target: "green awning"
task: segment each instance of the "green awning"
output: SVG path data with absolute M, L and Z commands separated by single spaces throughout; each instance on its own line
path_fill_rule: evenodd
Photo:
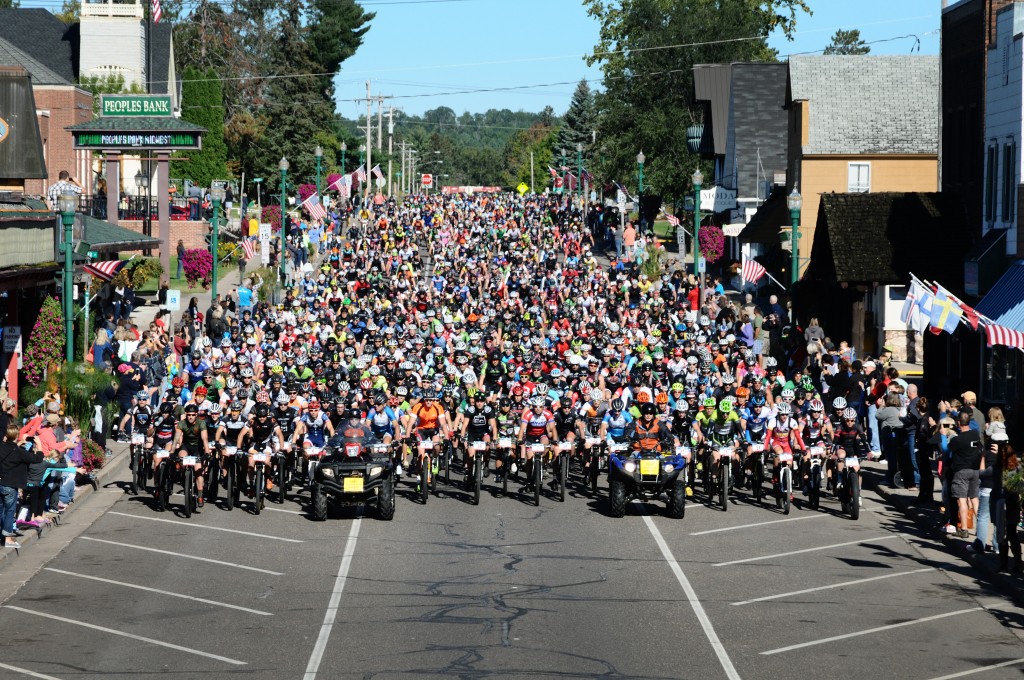
M 140 250 L 159 247 L 161 243 L 159 239 L 151 236 L 147 236 L 138 232 L 115 225 L 105 220 L 82 214 L 82 218 L 84 222 L 84 240 L 90 244 L 92 250 L 103 252 L 129 250 Z

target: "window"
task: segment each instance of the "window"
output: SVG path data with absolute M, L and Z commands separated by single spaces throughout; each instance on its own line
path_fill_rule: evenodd
M 1016 195 L 1016 172 L 1015 168 L 1016 160 L 1016 144 L 1012 140 L 1003 146 L 1003 157 L 1001 209 L 1003 222 L 1009 222 L 1014 219 Z
M 997 158 L 997 147 L 994 145 L 989 145 L 987 155 L 987 160 L 985 182 L 985 220 L 990 223 L 995 220 L 996 203 L 998 163 Z
M 848 188 L 848 193 L 870 193 L 870 163 L 849 163 Z

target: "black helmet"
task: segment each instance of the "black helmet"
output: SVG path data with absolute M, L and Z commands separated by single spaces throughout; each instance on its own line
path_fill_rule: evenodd
M 657 414 L 657 409 L 654 403 L 648 402 L 644 402 L 640 407 L 641 415 L 646 416 L 652 416 Z
M 191 403 L 185 406 L 184 411 L 186 414 L 191 413 L 198 413 L 198 407 L 195 403 Z
M 570 398 L 563 396 L 560 400 L 560 406 L 565 409 L 567 409 L 571 406 L 571 402 Z
M 160 409 L 160 413 L 166 415 L 172 414 L 175 409 L 174 403 L 170 401 L 166 401 L 161 404 Z
M 271 410 L 269 404 L 265 404 L 261 403 L 256 406 L 254 411 L 256 417 L 261 418 L 270 416 Z

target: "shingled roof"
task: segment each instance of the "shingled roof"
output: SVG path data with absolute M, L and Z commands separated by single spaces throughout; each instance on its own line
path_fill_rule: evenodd
M 17 48 L 26 53 L 68 83 L 74 82 L 76 75 L 75 69 L 76 57 L 74 53 L 77 49 L 75 32 L 45 8 L 0 8 L 0 37 L 8 41 Z
M 940 193 L 888 193 L 822 194 L 810 262 L 803 276 L 803 280 L 827 282 L 905 284 L 911 271 L 918 276 L 931 279 L 950 280 L 950 273 L 962 272 L 963 255 L 969 244 L 965 213 L 961 202 L 956 196 Z
M 0 38 L 0 65 L 9 66 L 21 66 L 28 72 L 34 85 L 70 85 L 71 83 L 29 54 L 20 49 L 4 38 Z
M 810 105 L 808 143 L 803 149 L 804 155 L 871 154 L 938 154 L 938 136 L 939 56 L 899 55 L 879 56 L 858 55 L 854 56 L 793 56 L 789 62 L 789 88 L 791 101 L 807 100 Z

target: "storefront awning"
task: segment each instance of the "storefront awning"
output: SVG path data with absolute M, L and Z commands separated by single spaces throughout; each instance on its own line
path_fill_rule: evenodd
M 157 238 L 143 234 L 113 224 L 105 220 L 82 214 L 81 217 L 84 223 L 84 235 L 83 240 L 89 244 L 92 250 L 103 252 L 159 248 L 161 241 Z
M 997 324 L 1016 331 L 1024 332 L 1024 260 L 1015 261 L 976 307 L 977 312 L 987 317 Z

